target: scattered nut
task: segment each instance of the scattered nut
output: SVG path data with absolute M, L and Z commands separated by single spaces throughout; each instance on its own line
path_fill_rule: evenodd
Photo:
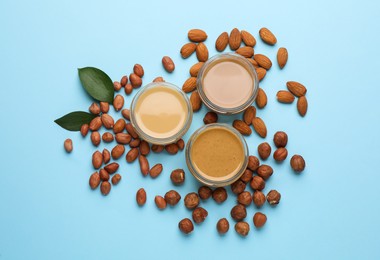
M 248 161 L 248 163 L 247 168 L 251 170 L 252 171 L 256 171 L 258 168 L 260 164 L 259 159 L 255 156 L 249 156 Z
M 253 174 L 251 170 L 247 169 L 246 169 L 240 178 L 240 180 L 244 182 L 245 183 L 249 183 L 251 180 L 253 176 Z
M 276 132 L 274 136 L 273 141 L 276 146 L 276 147 L 281 148 L 279 147 L 284 147 L 286 146 L 288 141 L 288 137 L 286 133 L 282 131 L 277 131 L 279 132 Z
M 239 221 L 243 220 L 247 215 L 246 209 L 243 205 L 239 204 L 235 206 L 234 206 L 231 211 L 231 216 L 234 220 Z
M 253 203 L 258 207 L 260 207 L 264 205 L 266 200 L 266 198 L 263 192 L 258 190 L 256 190 L 253 194 Z
M 152 145 L 151 150 L 155 153 L 159 153 L 163 151 L 165 147 L 162 145 L 154 145 L 156 144 Z
M 257 174 L 265 180 L 269 179 L 272 174 L 273 174 L 273 170 L 271 166 L 267 165 L 264 165 L 264 164 L 260 166 L 259 167 L 257 170 Z
M 218 119 L 218 117 L 216 113 L 214 112 L 207 112 L 203 120 L 204 124 L 205 124 L 208 125 L 206 124 L 216 123 Z
M 184 201 L 185 207 L 189 209 L 193 209 L 196 208 L 199 204 L 199 198 L 197 193 L 193 192 L 189 193 L 185 196 Z
M 258 213 L 255 213 L 253 218 L 253 222 L 255 226 L 255 227 L 260 228 L 266 223 L 267 219 L 266 215 L 260 212 L 256 212 Z
M 111 181 L 113 185 L 117 185 L 120 181 L 121 179 L 121 175 L 120 174 L 116 174 L 112 177 Z
M 137 64 L 135 64 L 133 68 L 133 72 L 138 76 L 141 78 L 144 76 L 144 70 L 142 66 L 143 65 Z
M 170 176 L 170 178 L 173 184 L 176 185 L 180 185 L 184 183 L 185 179 L 185 173 L 183 169 L 175 169 L 177 170 L 173 170 Z
M 274 152 L 273 157 L 277 162 L 281 162 L 283 161 L 287 158 L 288 152 L 286 148 L 282 147 L 279 148 Z
M 89 125 L 87 124 L 83 124 L 81 127 L 80 132 L 83 137 L 85 137 L 87 134 L 89 130 Z
M 192 213 L 192 217 L 195 223 L 201 223 L 205 220 L 208 215 L 208 213 L 205 209 L 201 207 L 198 207 L 194 209 Z
M 155 199 L 155 203 L 158 208 L 161 209 L 161 210 L 166 208 L 167 204 L 165 200 L 162 196 L 156 196 Z
M 260 191 L 264 189 L 265 187 L 265 183 L 264 179 L 259 176 L 254 176 L 251 181 L 250 185 L 253 190 L 258 190 Z
M 291 166 L 294 171 L 299 173 L 303 171 L 306 165 L 305 162 L 304 158 L 300 155 L 293 155 L 290 161 Z
M 229 228 L 229 223 L 227 219 L 225 218 L 220 219 L 217 223 L 217 230 L 219 233 L 220 234 L 224 234 L 228 232 Z
M 104 181 L 108 181 L 110 177 L 108 172 L 106 170 L 102 169 L 100 169 L 99 175 L 101 180 Z
M 100 109 L 102 113 L 108 113 L 109 111 L 109 103 L 107 102 L 100 102 Z
M 168 56 L 164 56 L 162 59 L 162 63 L 165 70 L 170 73 L 174 71 L 175 67 L 175 65 L 172 59 Z
M 104 148 L 102 153 L 103 157 L 103 161 L 106 165 L 110 160 L 110 156 L 111 157 L 110 153 L 105 147 L 105 150 Z
M 111 184 L 107 181 L 103 181 L 101 184 L 100 188 L 101 192 L 104 196 L 108 195 L 111 189 Z
M 109 174 L 113 174 L 114 173 L 118 170 L 119 166 L 119 164 L 115 162 L 114 162 L 112 163 L 111 163 L 105 166 L 104 168 Z
M 179 225 L 179 229 L 185 234 L 188 234 L 192 232 L 194 228 L 193 224 L 191 220 L 187 218 L 180 220 L 178 227 Z
M 235 181 L 232 185 L 231 183 L 231 189 L 233 193 L 238 194 L 242 193 L 245 189 L 246 187 L 246 183 L 240 180 Z
M 101 138 L 99 132 L 95 131 L 93 132 L 92 132 L 90 137 L 91 141 L 92 142 L 94 146 L 98 146 L 100 143 Z
M 252 201 L 252 197 L 250 192 L 246 191 L 244 191 L 238 195 L 237 199 L 238 203 L 239 203 L 245 206 L 249 206 L 250 205 Z
M 166 193 L 164 198 L 167 203 L 168 204 L 172 206 L 174 206 L 179 202 L 181 198 L 180 194 L 176 191 L 175 190 L 171 190 Z
M 235 231 L 239 234 L 244 237 L 247 236 L 250 230 L 249 224 L 246 222 L 242 221 L 235 224 Z
M 71 153 L 73 149 L 73 144 L 71 139 L 66 139 L 64 142 L 64 149 L 65 149 L 67 153 Z
M 226 188 L 220 187 L 217 188 L 213 191 L 212 196 L 215 201 L 215 202 L 219 203 L 219 204 L 224 202 L 227 199 L 228 195 L 225 189 Z
M 89 110 L 92 114 L 97 115 L 100 113 L 100 108 L 98 104 L 94 103 L 92 103 L 89 108 Z
M 277 191 L 275 190 L 271 190 L 267 195 L 266 197 L 269 204 L 271 205 L 275 205 L 279 204 L 281 198 L 281 194 Z
M 146 202 L 147 197 L 146 192 L 144 188 L 140 188 L 137 192 L 136 195 L 136 199 L 137 203 L 139 206 L 143 206 Z M 158 207 L 157 203 L 156 199 L 155 198 L 156 204 Z M 164 200 L 165 204 L 165 208 L 166 207 L 166 203 Z M 163 199 L 162 196 L 161 198 Z
M 205 186 L 201 186 L 198 190 L 198 194 L 199 196 L 202 200 L 206 200 L 210 198 L 212 195 L 213 191 L 209 187 Z
M 265 160 L 270 156 L 271 152 L 271 146 L 266 142 L 262 143 L 258 146 L 258 153 L 261 159 Z
M 154 165 L 150 170 L 149 173 L 152 178 L 155 178 L 160 175 L 163 169 L 163 168 L 162 164 L 158 164 Z
M 100 182 L 100 176 L 98 172 L 94 172 L 90 177 L 89 182 L 89 186 L 90 184 L 91 189 L 95 189 L 99 186 Z

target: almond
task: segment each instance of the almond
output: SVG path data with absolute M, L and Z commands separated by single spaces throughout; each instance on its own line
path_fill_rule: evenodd
M 174 71 L 175 67 L 175 65 L 172 59 L 168 56 L 164 56 L 162 59 L 162 63 L 165 70 L 170 73 Z
M 111 174 L 115 173 L 118 170 L 119 166 L 119 164 L 115 162 L 112 163 L 107 165 L 103 168 L 110 174 Z
M 162 78 L 164 77 L 157 77 L 152 81 L 155 82 L 164 82 L 166 81 Z
M 288 53 L 286 48 L 282 47 L 278 49 L 277 56 L 277 60 L 278 64 L 281 69 L 286 65 L 288 58 Z
M 108 113 L 109 109 L 109 103 L 107 102 L 100 102 L 100 109 L 102 113 Z
M 87 134 L 89 130 L 89 125 L 87 124 L 83 124 L 81 127 L 80 132 L 83 137 L 85 137 Z
M 254 129 L 258 135 L 264 138 L 266 137 L 267 133 L 267 129 L 265 124 L 263 120 L 259 117 L 255 117 L 252 121 L 252 124 Z
M 256 63 L 258 62 L 251 58 L 246 59 L 253 65 L 255 69 L 259 67 L 258 63 Z
M 241 36 L 240 31 L 236 28 L 235 28 L 231 31 L 229 39 L 229 43 L 231 50 L 236 50 L 240 47 L 241 43 Z
M 242 30 L 241 33 L 241 37 L 243 41 L 246 46 L 254 47 L 256 44 L 256 40 L 252 34 L 244 30 Z
M 160 175 L 163 169 L 163 168 L 162 164 L 158 164 L 154 165 L 150 170 L 149 173 L 152 178 L 155 178 Z
M 245 135 L 247 136 L 251 134 L 252 132 L 252 131 L 248 124 L 247 125 L 244 121 L 240 120 L 234 120 L 233 123 L 233 127 L 237 130 L 243 135 Z
M 114 160 L 115 160 L 121 157 L 125 151 L 125 149 L 124 145 L 121 145 L 119 144 L 115 146 L 111 151 L 111 155 Z
M 119 144 L 123 144 L 124 145 L 129 144 L 132 138 L 131 135 L 130 135 L 126 133 L 117 133 L 115 136 L 116 140 Z
M 128 109 L 123 109 L 122 111 L 122 115 L 125 119 L 130 120 L 130 110 Z
M 306 94 L 307 90 L 305 86 L 298 82 L 294 81 L 288 81 L 286 84 L 289 91 L 294 95 L 298 97 L 304 96 Z
M 118 119 L 114 125 L 113 130 L 113 131 L 115 134 L 120 133 L 124 130 L 126 123 L 124 119 L 120 118 L 121 119 Z
M 120 82 L 114 81 L 116 82 L 113 82 L 115 92 L 116 91 L 121 91 L 119 90 L 123 87 L 122 86 Z
M 261 28 L 259 31 L 260 38 L 266 43 L 270 45 L 275 45 L 277 42 L 277 40 L 273 33 L 268 29 L 266 28 Z
M 203 43 L 199 43 L 196 48 L 196 54 L 197 58 L 200 62 L 204 62 L 208 60 L 209 53 L 207 48 L 205 44 Z
M 144 76 L 144 71 L 143 67 L 139 64 L 135 64 L 133 68 L 134 73 L 141 78 Z
M 121 86 L 124 87 L 125 87 L 125 86 L 128 82 L 128 78 L 125 74 L 124 77 L 123 75 L 120 81 Z
M 271 60 L 266 56 L 262 54 L 258 54 L 254 55 L 254 60 L 257 62 L 259 66 L 267 70 L 269 70 L 271 68 L 272 64 Z
M 120 111 L 121 109 L 124 105 L 124 100 L 123 96 L 122 96 L 118 94 L 118 95 L 115 96 L 113 103 L 113 105 L 116 111 Z
M 224 51 L 227 46 L 229 42 L 229 40 L 228 33 L 226 32 L 222 32 L 224 33 L 220 34 L 216 41 L 215 46 L 217 51 L 221 52 Z
M 106 165 L 110 160 L 110 156 L 111 156 L 109 151 L 107 149 L 103 149 L 102 155 L 103 157 L 103 161 Z
M 146 157 L 142 155 L 139 156 L 139 161 L 141 173 L 145 176 L 149 173 L 149 163 Z
M 95 189 L 99 186 L 100 182 L 100 176 L 98 172 L 94 172 L 90 177 L 89 182 L 89 186 L 90 184 L 91 189 Z
M 190 75 L 193 77 L 197 77 L 198 74 L 200 70 L 204 64 L 204 62 L 199 62 L 195 64 L 190 68 Z
M 108 132 L 104 132 L 102 135 L 102 140 L 107 143 L 112 142 L 114 139 L 114 137 L 112 133 Z
M 249 46 L 243 46 L 245 47 L 241 47 L 236 50 L 236 53 L 241 55 L 245 57 L 246 58 L 251 58 L 253 56 L 254 52 L 253 48 Z
M 131 73 L 129 77 L 129 79 L 133 88 L 137 88 L 141 86 L 142 85 L 142 81 L 141 77 L 140 77 L 136 74 L 135 73 Z
M 98 116 L 93 119 L 91 121 L 89 125 L 89 129 L 92 131 L 96 131 L 99 130 L 102 125 L 102 121 L 100 116 Z
M 184 45 L 183 45 L 180 51 L 180 55 L 181 53 L 182 58 L 188 58 L 191 54 L 195 52 L 197 45 L 194 43 L 188 43 Z
M 91 140 L 93 144 L 93 145 L 98 146 L 100 143 L 100 135 L 98 131 L 95 131 L 91 133 Z
M 71 153 L 73 149 L 73 144 L 71 139 L 66 139 L 64 142 L 64 149 L 65 149 L 67 153 Z
M 165 147 L 162 145 L 157 145 L 153 144 L 151 148 L 151 150 L 155 153 L 159 153 L 163 151 Z
M 139 137 L 131 123 L 127 123 L 125 127 L 127 131 L 133 138 L 137 139 Z
M 126 157 L 126 161 L 129 163 L 133 162 L 134 161 L 135 161 L 139 154 L 139 150 L 137 148 L 133 148 L 127 153 Z
M 297 109 L 299 113 L 301 116 L 305 116 L 307 112 L 308 106 L 307 100 L 305 96 L 302 96 L 298 99 L 297 104 Z
M 148 143 L 149 142 L 147 142 L 144 140 L 143 139 L 140 143 L 139 148 L 140 150 L 140 154 L 145 156 L 149 154 L 150 152 L 150 147 Z
M 261 87 L 260 89 L 259 87 L 258 92 L 256 99 L 256 103 L 257 107 L 261 109 L 265 107 L 267 103 L 267 96 L 265 92 Z
M 174 144 L 170 144 L 165 146 L 165 149 L 168 153 L 173 155 L 178 153 L 179 148 L 177 144 L 175 142 Z
M 103 157 L 101 152 L 97 151 L 95 151 L 92 156 L 92 162 L 93 166 L 95 169 L 99 169 L 101 166 L 103 162 Z
M 251 125 L 252 123 L 253 118 L 256 117 L 256 108 L 252 106 L 248 107 L 244 112 L 243 116 L 243 120 L 247 125 Z
M 293 103 L 293 102 L 295 98 L 292 93 L 288 92 L 290 91 L 281 90 L 279 92 L 278 90 L 276 97 L 277 95 L 277 100 L 282 103 Z
M 196 77 L 191 77 L 187 79 L 184 83 L 182 87 L 182 90 L 186 93 L 192 92 L 194 89 L 195 91 L 197 79 Z
M 102 114 L 101 119 L 102 122 L 105 128 L 110 129 L 112 129 L 114 125 L 114 121 L 112 117 L 110 115 L 106 114 Z
M 197 42 L 202 42 L 206 40 L 207 39 L 207 35 L 203 30 L 197 29 L 193 29 L 188 32 L 188 37 L 190 41 Z
M 257 70 L 256 71 L 258 78 L 259 82 L 260 81 L 264 78 L 266 74 L 266 70 L 264 68 L 259 67 L 255 69 Z
M 197 111 L 200 110 L 202 103 L 200 96 L 198 92 L 199 91 L 196 91 L 192 92 L 192 93 L 190 97 L 190 102 L 194 113 L 195 112 Z
M 130 95 L 131 94 L 133 90 L 133 86 L 129 83 L 124 87 L 125 93 L 126 95 Z
M 100 113 L 100 108 L 98 104 L 94 103 L 92 103 L 89 108 L 89 110 L 92 114 L 97 115 Z

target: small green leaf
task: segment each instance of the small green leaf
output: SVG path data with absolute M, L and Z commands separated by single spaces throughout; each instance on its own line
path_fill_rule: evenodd
M 97 100 L 106 102 L 111 103 L 113 102 L 114 94 L 114 89 L 113 82 L 107 74 L 101 70 L 93 67 L 86 67 L 78 69 L 79 77 L 81 82 L 83 86 L 90 96 Z
M 78 131 L 80 130 L 82 125 L 84 124 L 88 124 L 90 123 L 92 119 L 96 117 L 97 116 L 86 112 L 79 111 L 75 111 L 68 114 L 60 118 L 55 120 L 54 122 L 61 126 L 63 128 L 70 131 Z

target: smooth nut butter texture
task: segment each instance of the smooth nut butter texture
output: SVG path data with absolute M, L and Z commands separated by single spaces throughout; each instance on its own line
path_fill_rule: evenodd
M 156 138 L 165 138 L 170 137 L 178 133 L 183 127 L 187 118 L 188 110 L 186 102 L 182 96 L 176 91 L 170 88 L 163 86 L 156 86 L 158 87 L 151 88 L 145 91 L 139 98 L 136 103 L 136 106 L 134 111 L 137 125 L 139 126 L 144 133 Z
M 194 166 L 200 174 L 205 175 L 205 178 L 211 178 L 226 179 L 237 173 L 241 168 L 245 159 L 244 147 L 242 142 L 234 133 L 227 129 L 218 127 L 209 129 L 206 130 L 197 136 L 192 145 L 190 153 L 191 159 Z
M 226 59 L 215 64 L 206 71 L 202 82 L 205 94 L 210 101 L 219 107 L 228 108 L 233 108 L 238 107 L 245 103 L 252 95 L 254 86 L 254 81 L 248 70 L 242 65 L 235 61 Z

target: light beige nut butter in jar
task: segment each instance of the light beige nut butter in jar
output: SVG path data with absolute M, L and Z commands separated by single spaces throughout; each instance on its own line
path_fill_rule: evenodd
M 214 56 L 205 63 L 198 74 L 197 81 L 197 88 L 200 96 L 204 104 L 213 111 L 223 114 L 235 114 L 241 112 L 251 105 L 255 100 L 258 90 L 258 80 L 256 72 L 252 64 L 243 56 L 236 54 L 219 54 Z
M 204 126 L 195 131 L 188 141 L 186 148 L 186 160 L 188 168 L 194 177 L 203 184 L 213 187 L 219 187 L 228 185 L 239 179 L 247 167 L 249 154 L 247 145 L 242 135 L 232 127 L 226 124 L 215 123 Z
M 142 88 L 134 97 L 131 104 L 131 122 L 140 137 L 150 143 L 162 145 L 173 143 L 177 141 L 186 133 L 190 126 L 192 119 L 192 110 L 190 102 L 188 98 L 184 92 L 174 85 L 166 82 L 159 82 L 155 83 L 151 83 Z

